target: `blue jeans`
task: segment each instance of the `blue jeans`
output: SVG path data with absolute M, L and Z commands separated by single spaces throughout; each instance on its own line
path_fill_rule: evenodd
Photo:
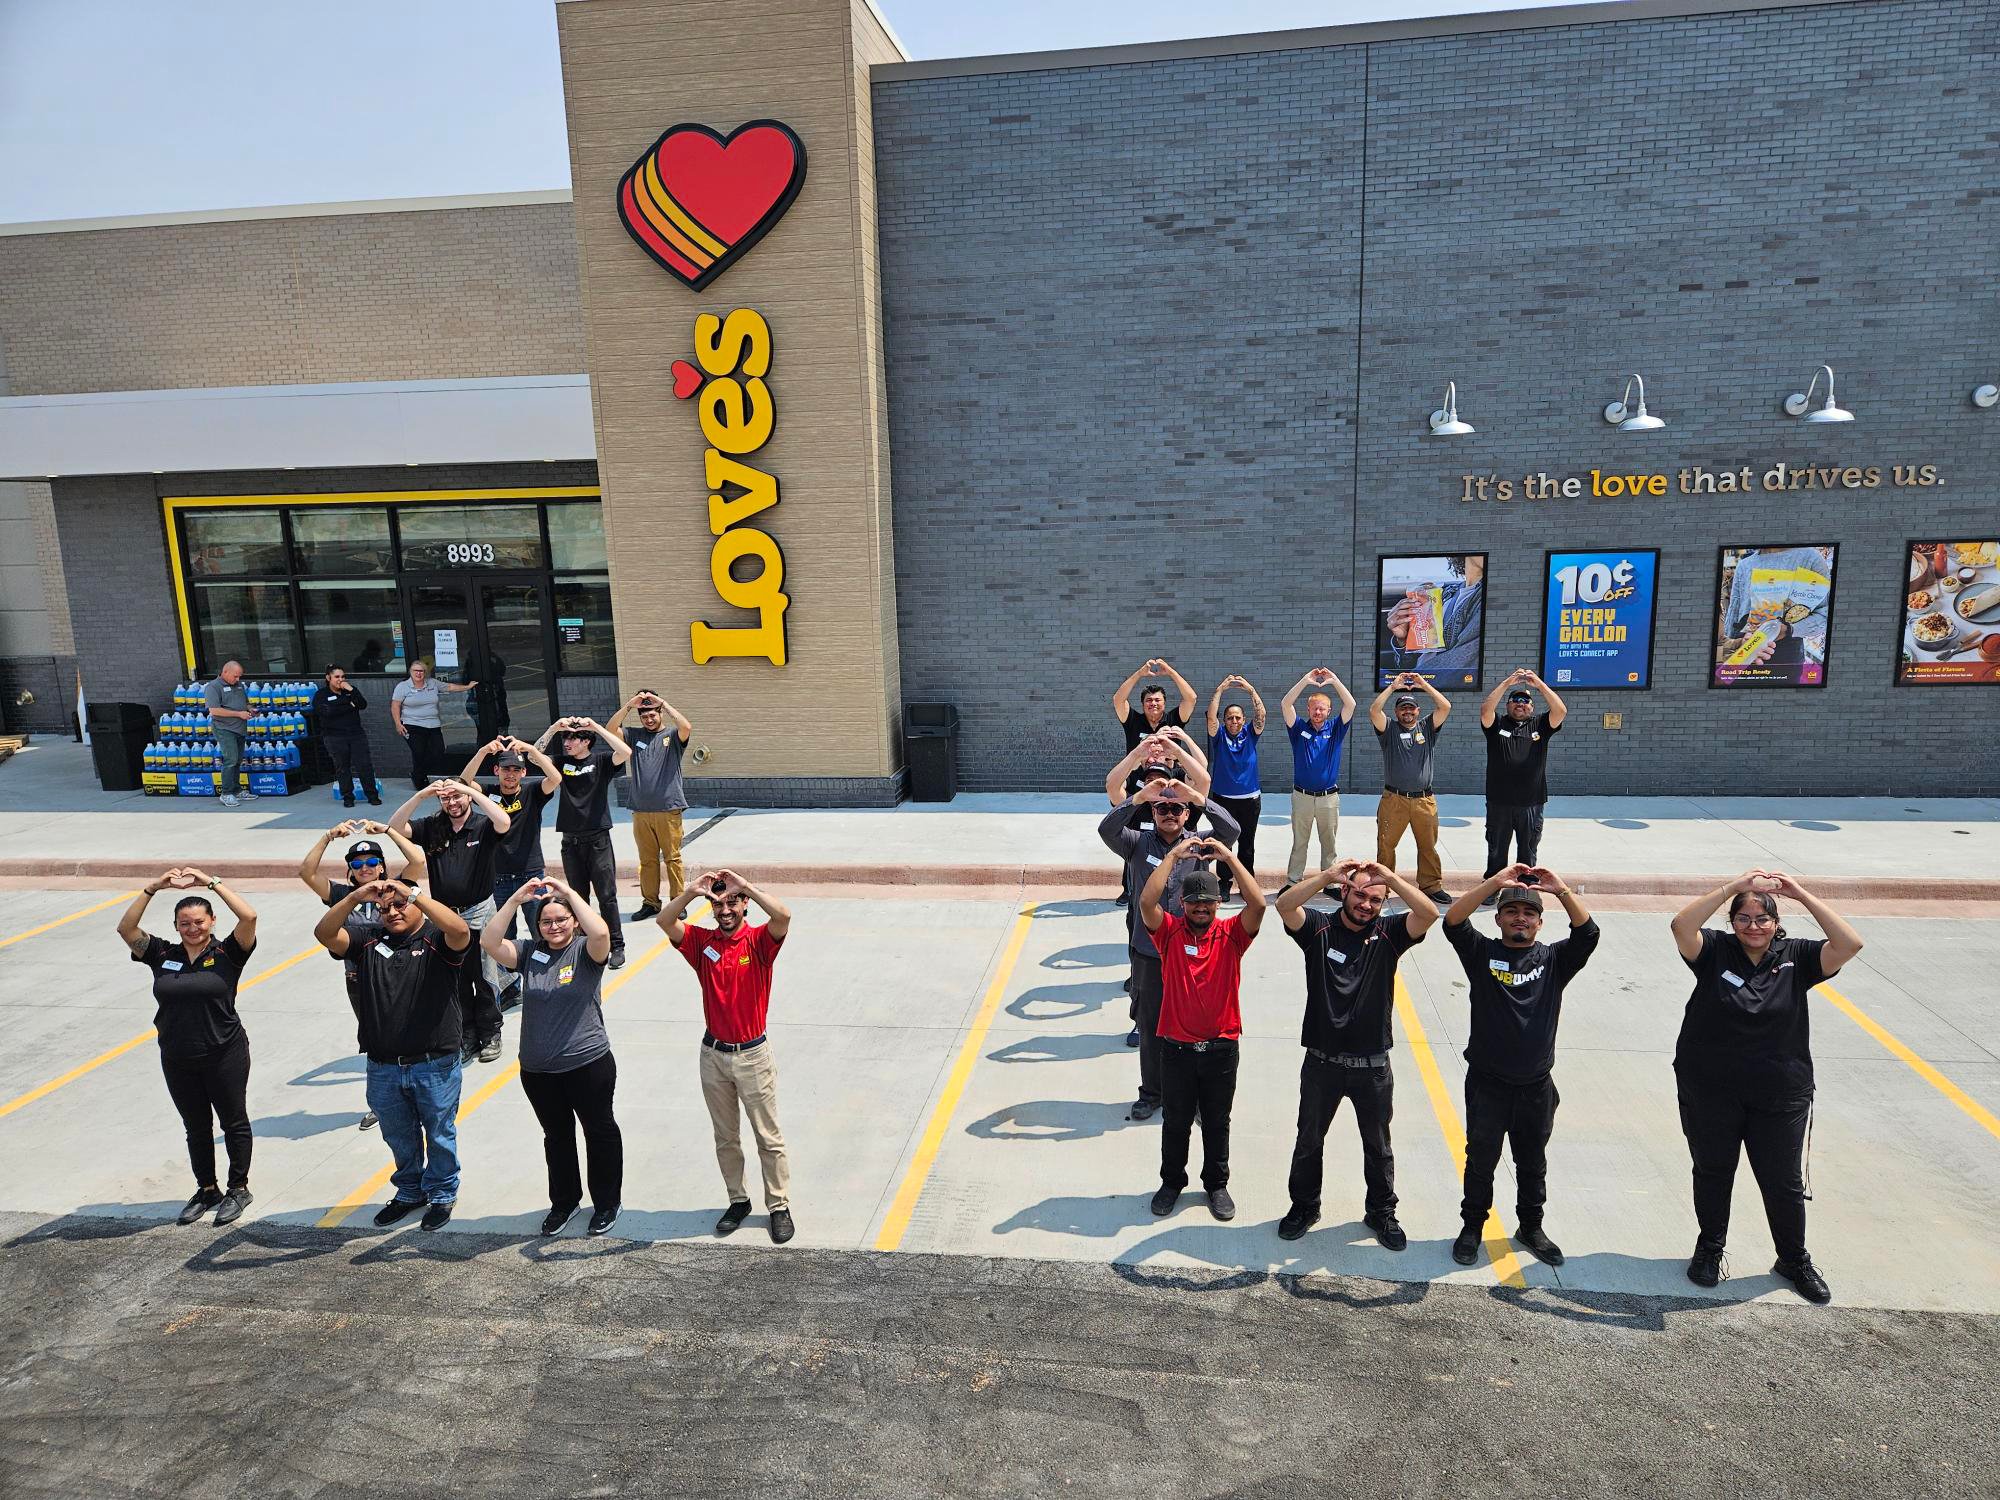
M 366 1095 L 369 1107 L 378 1117 L 382 1136 L 391 1149 L 397 1167 L 391 1178 L 396 1199 L 405 1202 L 453 1203 L 459 1190 L 460 1164 L 456 1149 L 456 1119 L 460 1101 L 462 1074 L 460 1056 L 455 1051 L 441 1058 L 409 1065 L 384 1064 L 368 1060 Z
M 519 888 L 533 880 L 544 878 L 545 870 L 519 873 L 496 872 L 494 876 L 493 901 L 496 910 L 505 904 Z M 539 903 L 531 902 L 525 904 L 518 915 L 526 917 L 529 941 L 535 938 Z M 516 938 L 517 921 L 503 935 L 512 941 Z

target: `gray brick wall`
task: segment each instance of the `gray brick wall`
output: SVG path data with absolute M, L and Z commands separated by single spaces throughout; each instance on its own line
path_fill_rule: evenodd
M 1891 687 L 1908 535 L 2000 535 L 2000 413 L 1974 410 L 1969 389 L 1995 377 L 2000 175 L 2000 2 L 1923 0 L 1595 24 L 1296 51 L 877 84 L 874 88 L 904 698 L 959 706 L 961 783 L 974 789 L 1093 787 L 1119 745 L 1108 692 L 1142 658 L 1164 653 L 1206 694 L 1227 671 L 1250 675 L 1271 705 L 1306 666 L 1327 661 L 1366 697 L 1378 552 L 1489 551 L 1487 680 L 1537 658 L 1545 548 L 1659 546 L 1662 602 L 1652 691 L 1570 694 L 1575 717 L 1554 758 L 1557 793 L 1993 793 L 2000 762 L 1980 735 L 1918 728 L 1983 722 L 1999 700 L 1990 689 Z M 1757 693 L 1706 688 L 1717 545 L 1777 540 L 1841 543 L 1828 688 Z M 1755 496 L 1461 505 L 1459 474 L 1766 467 L 1778 460 L 1824 464 L 1938 463 L 1944 486 Z M 1780 406 L 1822 360 L 1836 366 L 1852 426 L 1806 427 Z M 1458 696 L 1464 727 L 1440 741 L 1440 788 L 1479 789 L 1476 696 Z M 1599 414 L 1636 369 L 1666 430 L 1620 435 Z M 1448 442 L 1425 435 L 1448 378 L 1478 435 Z M 1374 786 L 1380 757 L 1365 735 L 1351 746 L 1347 785 Z M 1289 781 L 1282 738 L 1264 755 L 1267 788 Z

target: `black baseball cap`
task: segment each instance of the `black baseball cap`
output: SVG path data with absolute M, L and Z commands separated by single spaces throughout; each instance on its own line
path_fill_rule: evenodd
M 1526 905 L 1539 913 L 1544 910 L 1544 902 L 1540 893 L 1533 889 L 1521 886 L 1512 886 L 1501 889 L 1496 900 L 1496 911 L 1509 905 Z
M 1220 901 L 1220 883 L 1218 877 L 1213 871 L 1198 869 L 1187 873 L 1182 879 L 1181 894 L 1183 902 L 1192 901 Z
M 527 763 L 520 753 L 511 750 L 503 752 L 494 758 L 492 763 L 495 768 L 514 767 L 524 767 Z
M 349 846 L 344 855 L 345 863 L 352 864 L 357 858 L 372 855 L 380 859 L 386 859 L 383 847 L 379 842 L 372 840 L 360 840 Z
M 1413 707 L 1417 706 L 1417 699 L 1411 694 L 1405 693 L 1398 696 L 1394 701 L 1394 706 L 1398 708 L 1407 705 Z

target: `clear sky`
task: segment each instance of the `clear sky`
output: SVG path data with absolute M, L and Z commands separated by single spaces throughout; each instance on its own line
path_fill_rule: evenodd
M 257 0 L 0 0 L 0 223 L 276 204 L 561 188 L 569 183 L 554 0 Z M 1012 0 L 1005 5 L 958 0 L 876 0 L 914 57 L 952 57 L 1218 35 L 1401 17 L 1527 7 L 1538 0 L 1107 0 Z

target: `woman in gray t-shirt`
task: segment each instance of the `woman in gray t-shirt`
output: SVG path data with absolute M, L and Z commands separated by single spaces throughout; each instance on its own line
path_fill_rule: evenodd
M 578 1210 L 583 1191 L 575 1132 L 580 1122 L 588 1154 L 588 1175 L 593 1207 L 588 1233 L 605 1234 L 619 1215 L 622 1187 L 622 1136 L 612 1112 L 617 1069 L 603 1021 L 601 989 L 611 948 L 610 931 L 602 916 L 562 881 L 539 877 L 516 890 L 479 936 L 483 948 L 503 967 L 518 972 L 521 979 L 520 1079 L 543 1130 L 552 1206 L 541 1227 L 544 1235 L 558 1234 Z M 523 904 L 540 903 L 535 941 L 519 944 L 507 937 Z
M 440 710 L 442 693 L 465 693 L 478 685 L 476 681 L 458 685 L 433 676 L 428 662 L 420 658 L 410 664 L 408 677 L 396 685 L 391 695 L 390 712 L 396 732 L 407 741 L 411 760 L 412 787 L 420 789 L 427 784 L 432 772 L 450 770 L 444 763 L 444 740 Z

